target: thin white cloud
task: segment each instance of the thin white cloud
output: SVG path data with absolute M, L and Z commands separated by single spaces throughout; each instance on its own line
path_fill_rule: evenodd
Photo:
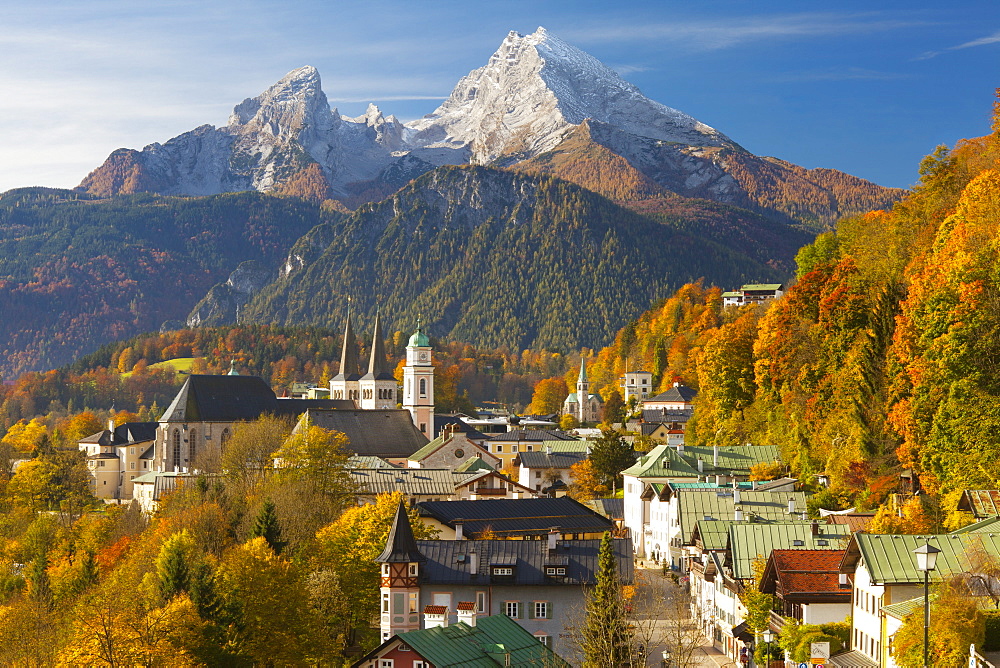
M 990 35 L 973 40 L 954 46 L 939 50 L 924 52 L 914 60 L 925 60 L 930 59 L 951 51 L 961 50 L 1000 43 L 1000 30 L 999 30 Z
M 365 97 L 345 97 L 329 98 L 330 104 L 343 103 L 368 103 L 376 100 L 380 102 L 405 101 L 435 101 L 447 99 L 448 95 L 387 95 L 373 94 Z
M 969 48 L 1000 43 L 1000 29 L 991 35 L 977 39 L 952 47 L 948 50 L 956 50 Z
M 927 21 L 885 17 L 878 13 L 845 14 L 825 13 L 799 13 L 795 14 L 733 18 L 717 20 L 680 20 L 667 22 L 604 26 L 585 29 L 572 30 L 565 33 L 566 38 L 581 43 L 608 43 L 630 41 L 657 41 L 683 44 L 693 49 L 716 50 L 777 38 L 797 38 L 870 34 L 933 25 Z

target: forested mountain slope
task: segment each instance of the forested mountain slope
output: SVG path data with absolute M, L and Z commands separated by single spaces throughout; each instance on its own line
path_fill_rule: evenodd
M 340 214 L 320 212 L 320 206 L 251 192 L 196 199 L 138 195 L 101 199 L 69 191 L 36 188 L 11 191 L 0 196 L 0 341 L 0 375 L 10 377 L 26 370 L 52 367 L 69 362 L 103 343 L 158 329 L 165 320 L 179 323 L 211 286 L 225 279 L 242 261 L 253 260 L 275 268 L 294 242 L 311 228 Z
M 486 347 L 516 350 L 528 347 L 566 350 L 608 342 L 617 327 L 681 284 L 703 277 L 725 286 L 749 280 L 779 279 L 780 273 L 722 246 L 652 221 L 573 184 L 548 177 L 528 176 L 480 167 L 443 167 L 424 175 L 386 201 L 362 207 L 342 223 L 315 228 L 293 248 L 284 276 L 256 296 L 243 311 L 248 320 L 286 324 L 324 324 L 343 322 L 350 297 L 362 323 L 370 322 L 377 307 L 393 329 L 413 328 L 419 315 L 433 334 Z

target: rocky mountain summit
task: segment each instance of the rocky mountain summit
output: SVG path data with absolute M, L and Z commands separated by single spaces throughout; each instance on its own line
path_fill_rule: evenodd
M 724 134 L 682 112 L 646 98 L 639 89 L 594 58 L 541 28 L 527 36 L 511 31 L 486 65 L 462 78 L 446 101 L 429 116 L 404 124 L 371 105 L 360 118 L 344 117 L 330 107 L 315 67 L 295 69 L 263 93 L 237 104 L 226 127 L 202 126 L 161 144 L 152 144 L 141 150 L 119 149 L 81 183 L 80 189 L 101 195 L 146 191 L 178 195 L 202 195 L 248 190 L 339 201 L 350 208 L 388 196 L 419 175 L 441 165 L 484 164 L 554 174 L 622 201 L 667 196 L 699 197 L 767 213 L 818 228 L 840 216 L 883 206 L 899 196 L 898 192 L 831 170 L 808 170 L 773 159 L 753 156 Z M 616 173 L 614 183 L 601 186 L 593 182 L 593 170 Z M 622 181 L 643 184 L 638 192 L 621 188 Z M 575 167 L 584 159 L 590 164 L 586 171 Z

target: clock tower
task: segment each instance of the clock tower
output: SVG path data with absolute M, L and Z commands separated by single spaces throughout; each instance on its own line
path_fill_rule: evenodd
M 410 338 L 406 350 L 406 364 L 403 370 L 403 405 L 411 414 L 415 426 L 431 441 L 434 437 L 434 370 L 429 339 L 422 331 L 418 320 L 417 329 Z

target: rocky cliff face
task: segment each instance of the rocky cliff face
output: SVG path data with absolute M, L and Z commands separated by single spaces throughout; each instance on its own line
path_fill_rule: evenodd
M 586 172 L 569 164 L 585 150 L 592 166 L 604 171 L 635 172 L 626 178 L 647 181 L 657 193 L 709 199 L 820 227 L 845 214 L 885 206 L 901 193 L 828 170 L 810 170 L 750 154 L 724 134 L 679 111 L 652 100 L 593 57 L 541 29 L 527 36 L 512 31 L 485 65 L 461 79 L 448 99 L 434 113 L 405 125 L 371 105 L 363 116 L 348 119 L 330 108 L 315 67 L 298 68 L 258 96 L 237 104 L 225 128 L 205 126 L 140 151 L 120 149 L 85 179 L 80 188 L 99 195 L 153 190 L 164 194 L 199 195 L 249 189 L 317 199 L 335 198 L 349 207 L 387 197 L 415 177 L 438 166 L 474 163 L 516 167 L 524 171 L 551 171 L 555 162 L 562 166 L 556 174 L 587 186 Z M 603 165 L 594 163 L 595 146 L 605 153 Z

